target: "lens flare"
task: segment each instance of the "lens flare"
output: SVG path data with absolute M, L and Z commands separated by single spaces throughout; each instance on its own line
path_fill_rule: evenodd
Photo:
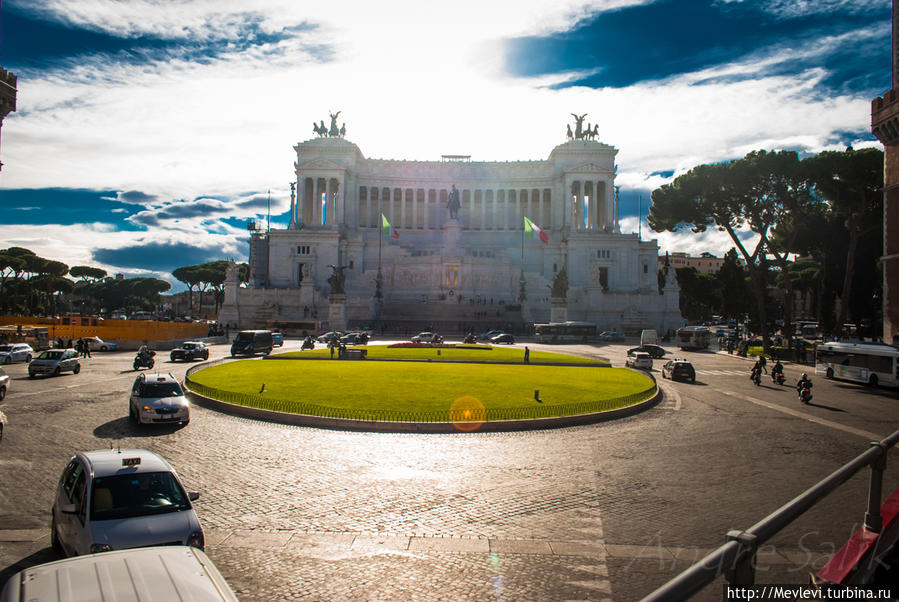
M 483 404 L 476 398 L 472 396 L 462 396 L 454 401 L 451 405 L 449 412 L 449 418 L 456 429 L 466 432 L 472 432 L 480 428 L 486 420 L 486 410 Z

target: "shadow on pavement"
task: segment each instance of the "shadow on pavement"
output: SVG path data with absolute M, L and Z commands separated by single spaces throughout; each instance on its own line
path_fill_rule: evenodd
M 134 424 L 128 416 L 123 416 L 96 427 L 93 432 L 94 436 L 104 439 L 117 439 L 127 437 L 156 437 L 169 435 L 183 427 L 179 423 L 138 425 Z
M 62 559 L 63 557 L 54 552 L 52 547 L 48 546 L 21 559 L 9 566 L 0 570 L 0 589 L 16 573 L 22 570 L 38 565 Z

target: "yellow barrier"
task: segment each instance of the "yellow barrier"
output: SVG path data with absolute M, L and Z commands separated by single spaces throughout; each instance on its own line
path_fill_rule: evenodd
M 95 325 L 83 325 L 61 324 L 62 318 L 49 318 L 14 316 L 0 316 L 0 325 L 47 326 L 49 338 L 74 339 L 91 336 L 97 336 L 105 340 L 159 341 L 203 337 L 208 336 L 209 326 L 201 323 L 169 322 L 138 320 L 107 320 L 97 321 Z

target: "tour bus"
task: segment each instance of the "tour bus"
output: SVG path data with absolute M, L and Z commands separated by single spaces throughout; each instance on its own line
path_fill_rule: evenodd
M 316 336 L 322 332 L 328 329 L 328 320 L 307 319 L 305 320 L 283 321 L 269 321 L 267 324 L 269 330 L 276 331 L 288 336 L 297 336 L 304 337 L 308 335 Z
M 864 383 L 873 386 L 882 385 L 892 387 L 899 386 L 899 348 L 880 343 L 864 343 L 832 342 L 818 345 L 816 349 L 816 362 L 815 373 L 830 378 L 834 378 Z
M 708 327 L 700 326 L 686 326 L 677 330 L 676 335 L 677 345 L 683 350 L 687 350 L 691 349 L 695 350 L 708 348 L 710 343 L 710 331 Z
M 588 322 L 567 321 L 559 323 L 535 324 L 535 333 L 537 342 L 550 343 L 583 342 L 588 342 L 596 339 L 596 325 Z

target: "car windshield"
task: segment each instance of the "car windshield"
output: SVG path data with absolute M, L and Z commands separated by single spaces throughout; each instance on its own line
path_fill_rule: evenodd
M 191 505 L 186 494 L 171 472 L 155 472 L 94 478 L 93 482 L 90 513 L 90 521 L 111 520 L 166 513 L 190 509 Z
M 179 383 L 172 381 L 167 382 L 157 383 L 145 383 L 141 389 L 140 396 L 149 398 L 166 397 L 174 397 L 183 395 L 183 392 Z
M 37 359 L 48 360 L 56 360 L 61 359 L 63 355 L 63 351 L 53 350 L 48 350 L 50 351 L 45 351 L 40 354 Z
M 186 343 L 182 345 L 182 349 L 189 350 L 195 349 L 196 348 L 196 344 L 190 343 Z

